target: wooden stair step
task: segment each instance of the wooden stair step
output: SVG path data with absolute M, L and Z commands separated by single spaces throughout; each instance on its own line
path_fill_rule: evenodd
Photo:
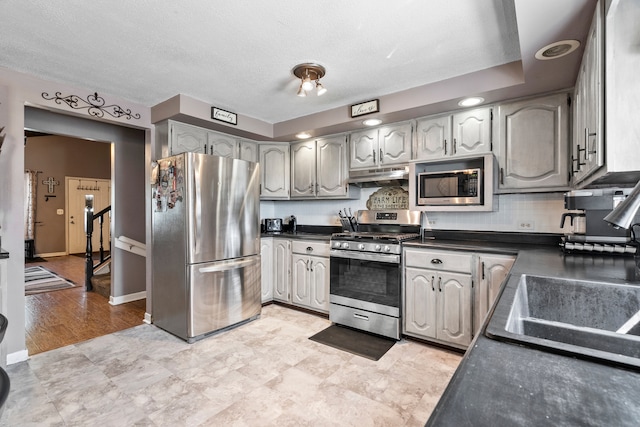
M 91 282 L 93 289 L 93 291 L 103 296 L 108 299 L 110 298 L 111 276 L 110 272 L 105 274 L 101 274 L 95 275 L 91 278 Z

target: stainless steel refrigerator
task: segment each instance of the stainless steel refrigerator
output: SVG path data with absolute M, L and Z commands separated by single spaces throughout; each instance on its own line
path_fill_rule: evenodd
M 259 316 L 261 309 L 259 194 L 259 164 L 251 162 L 195 153 L 184 153 L 157 161 L 152 170 L 153 219 L 152 226 L 152 320 L 155 325 L 192 343 L 212 332 Z

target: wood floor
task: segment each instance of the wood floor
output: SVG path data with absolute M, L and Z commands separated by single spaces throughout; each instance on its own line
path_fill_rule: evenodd
M 26 267 L 39 265 L 77 284 L 74 288 L 60 290 L 25 296 L 25 317 L 26 343 L 28 354 L 32 355 L 79 342 L 139 325 L 143 322 L 147 300 L 141 300 L 114 306 L 109 304 L 108 299 L 94 292 L 86 292 L 84 288 L 84 258 L 77 256 L 50 257 L 43 261 L 26 262 Z

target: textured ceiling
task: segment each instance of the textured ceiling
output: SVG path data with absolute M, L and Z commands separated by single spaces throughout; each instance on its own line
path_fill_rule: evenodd
M 520 44 L 513 0 L 365 0 L 306 2 L 296 0 L 228 1 L 194 0 L 183 2 L 162 0 L 158 1 L 68 0 L 57 2 L 46 0 L 4 0 L 0 3 L 3 17 L 0 27 L 0 66 L 48 79 L 122 97 L 151 107 L 180 93 L 272 124 L 520 60 Z M 295 97 L 298 83 L 291 73 L 292 67 L 301 62 L 318 62 L 328 69 L 322 82 L 329 90 L 325 96 Z

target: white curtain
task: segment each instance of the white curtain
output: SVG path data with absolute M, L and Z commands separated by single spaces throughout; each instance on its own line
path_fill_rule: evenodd
M 24 197 L 25 203 L 24 209 L 25 227 L 25 239 L 34 239 L 35 230 L 36 202 L 37 172 L 27 170 L 25 173 L 25 187 L 24 185 L 25 193 Z

